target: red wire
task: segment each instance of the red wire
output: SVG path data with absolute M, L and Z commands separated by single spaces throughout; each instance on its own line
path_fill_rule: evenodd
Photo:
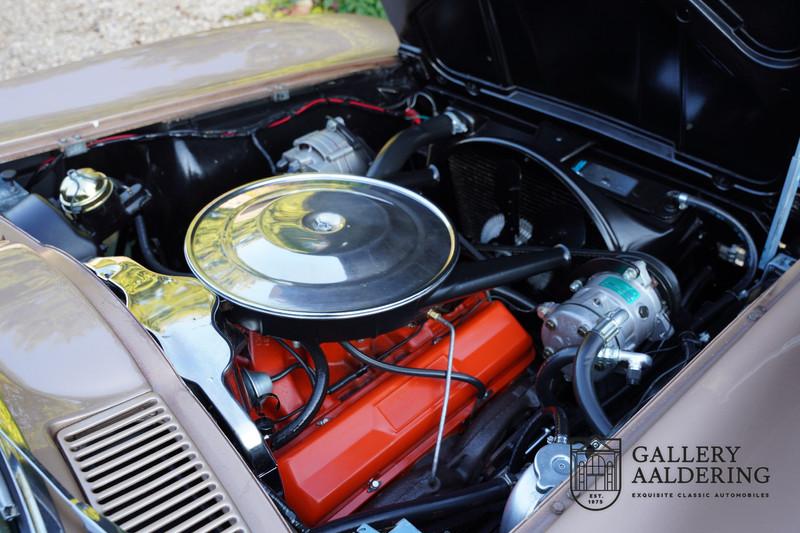
M 290 115 L 283 118 L 277 120 L 273 122 L 266 126 L 268 128 L 272 128 L 283 124 L 291 120 L 292 116 Z
M 138 135 L 132 134 L 119 134 L 121 135 L 116 135 L 98 139 L 87 142 L 87 146 L 92 146 L 100 143 L 112 141 L 122 140 L 136 137 Z
M 338 97 L 326 98 L 322 97 L 310 101 L 304 104 L 286 116 L 276 120 L 266 125 L 265 128 L 273 128 L 285 124 L 293 118 L 303 113 L 316 106 L 326 104 L 332 104 L 343 105 L 360 108 L 382 113 L 389 113 L 388 109 L 372 104 L 356 100 L 339 98 Z M 87 148 L 100 144 L 108 142 L 125 140 L 140 137 L 136 134 L 120 134 L 92 140 L 87 142 Z M 419 124 L 421 120 L 416 112 L 408 108 L 404 114 L 407 118 L 411 119 L 414 124 Z M 54 161 L 57 157 L 51 156 L 44 160 L 37 169 L 42 170 Z M 227 130 L 220 135 L 223 137 L 230 137 L 236 135 L 237 130 Z
M 355 100 L 347 100 L 340 98 L 317 98 L 306 103 L 286 116 L 269 123 L 265 128 L 272 128 L 284 124 L 293 118 L 303 113 L 316 106 L 326 104 L 335 104 L 344 105 L 361 108 L 382 113 L 388 113 L 387 109 L 379 106 Z
M 56 158 L 56 156 L 51 156 L 42 161 L 42 162 L 37 169 L 37 172 L 42 170 L 53 162 Z
M 294 115 L 298 115 L 313 107 L 322 103 L 324 103 L 328 100 L 324 98 L 318 98 L 307 103 L 302 106 L 292 113 Z
M 366 103 L 357 101 L 349 101 L 348 104 L 355 107 L 359 107 L 383 113 L 387 112 L 386 109 L 378 106 Z

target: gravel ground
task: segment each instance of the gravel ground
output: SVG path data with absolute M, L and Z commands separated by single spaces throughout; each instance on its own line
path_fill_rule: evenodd
M 260 20 L 264 15 L 255 14 L 245 18 L 238 17 L 247 6 L 254 4 L 254 0 L 0 0 L 0 81 L 104 53 L 222 26 Z M 234 20 L 225 17 L 236 16 Z

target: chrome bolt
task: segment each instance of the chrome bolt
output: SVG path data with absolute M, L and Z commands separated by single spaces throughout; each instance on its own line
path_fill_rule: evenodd
M 632 268 L 628 268 L 624 271 L 623 276 L 623 278 L 628 281 L 632 281 L 638 277 L 638 272 L 636 269 Z
M 572 281 L 569 286 L 569 290 L 573 293 L 577 292 L 579 290 L 583 287 L 583 283 L 581 280 L 577 279 L 573 281 Z
M 327 424 L 331 420 L 327 417 L 325 417 L 316 422 L 317 427 L 318 426 L 321 427 Z
M 583 325 L 579 325 L 577 329 L 577 332 L 579 336 L 584 337 L 587 335 L 589 330 L 587 326 Z
M 554 320 L 550 319 L 547 319 L 544 324 L 546 328 L 550 330 L 554 330 L 557 328 L 557 324 Z
M 368 483 L 368 489 L 367 487 L 368 492 L 373 492 L 379 489 L 381 485 L 381 481 L 376 479 L 370 479 Z
M 557 306 L 558 305 L 552 302 L 549 302 L 538 305 L 536 311 L 537 311 L 537 315 L 540 319 L 544 320 L 548 316 L 556 309 Z
M 545 347 L 543 352 L 545 357 L 551 357 L 555 353 L 553 349 L 550 347 Z

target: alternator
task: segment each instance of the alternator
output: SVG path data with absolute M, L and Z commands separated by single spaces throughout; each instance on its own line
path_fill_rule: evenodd
M 668 310 L 660 295 L 644 261 L 635 261 L 617 271 L 605 271 L 594 274 L 585 283 L 576 279 L 569 288 L 574 292 L 572 297 L 560 304 L 553 302 L 543 303 L 536 309 L 543 322 L 541 335 L 546 357 L 564 348 L 580 345 L 586 333 L 592 329 L 598 322 L 611 313 L 621 310 L 628 315 L 613 340 L 618 350 L 634 350 L 646 340 L 657 341 L 669 338 L 673 331 L 668 315 Z
M 370 158 L 366 148 L 345 126 L 345 122 L 341 117 L 328 119 L 325 129 L 311 132 L 294 140 L 293 148 L 283 153 L 281 158 L 277 163 L 278 170 L 289 173 L 310 172 L 324 172 L 357 175 L 363 175 L 367 170 Z

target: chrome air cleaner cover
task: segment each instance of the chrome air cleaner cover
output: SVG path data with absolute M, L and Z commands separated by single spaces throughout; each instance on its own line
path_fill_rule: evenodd
M 185 253 L 190 269 L 208 288 L 237 306 L 272 317 L 310 323 L 315 320 L 337 321 L 371 316 L 419 303 L 444 280 L 455 265 L 458 250 L 454 230 L 444 214 L 430 202 L 407 189 L 382 181 L 346 175 L 316 174 L 296 174 L 256 181 L 233 190 L 214 200 L 199 213 L 190 226 L 185 243 Z M 331 337 L 330 333 L 315 336 Z

